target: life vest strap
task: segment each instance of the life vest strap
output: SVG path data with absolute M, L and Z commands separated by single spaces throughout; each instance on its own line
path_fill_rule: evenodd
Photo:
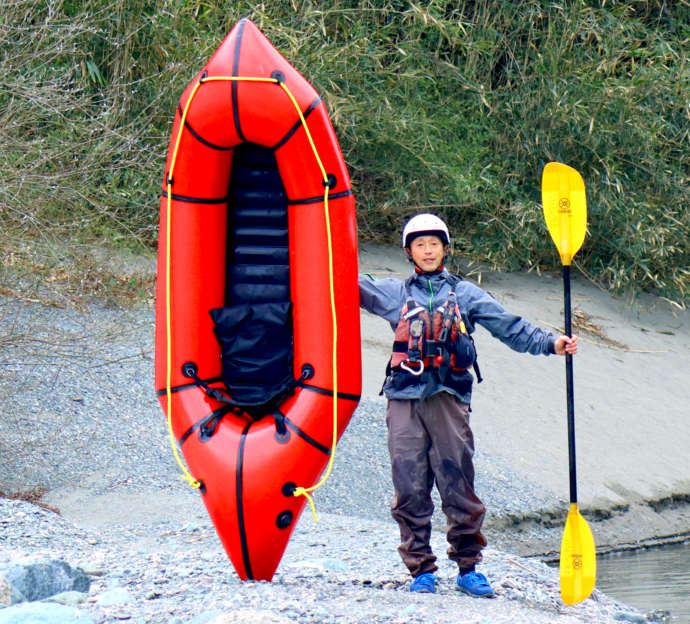
M 424 352 L 422 355 L 423 358 L 432 357 L 443 354 L 444 350 L 443 347 L 443 343 L 431 340 L 426 340 Z M 409 346 L 407 341 L 394 341 L 393 346 L 393 352 L 404 353 L 408 351 Z

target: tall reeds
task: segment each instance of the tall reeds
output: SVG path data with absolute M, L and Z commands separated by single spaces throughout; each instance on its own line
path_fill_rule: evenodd
M 538 208 L 540 170 L 548 160 L 561 160 L 579 169 L 588 185 L 589 234 L 578 263 L 583 271 L 611 289 L 652 289 L 683 303 L 690 292 L 689 130 L 690 126 L 690 3 L 681 0 L 615 1 L 478 0 L 465 2 L 389 0 L 334 0 L 325 4 L 302 0 L 219 3 L 202 0 L 130 0 L 112 5 L 99 0 L 9 0 L 0 17 L 0 214 L 4 232 L 0 245 L 17 253 L 23 246 L 71 240 L 76 245 L 152 246 L 156 240 L 157 201 L 173 111 L 180 92 L 239 17 L 250 16 L 278 48 L 317 88 L 327 103 L 355 184 L 361 237 L 394 243 L 405 218 L 421 209 L 437 212 L 451 223 L 457 252 L 505 269 L 548 268 L 557 266 Z

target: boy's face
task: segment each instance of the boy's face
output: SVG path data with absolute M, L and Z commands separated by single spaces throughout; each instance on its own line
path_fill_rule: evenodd
M 408 253 L 413 261 L 419 268 L 425 272 L 432 272 L 437 270 L 442 263 L 446 252 L 442 241 L 438 236 L 432 235 L 416 237 L 411 243 L 408 249 Z

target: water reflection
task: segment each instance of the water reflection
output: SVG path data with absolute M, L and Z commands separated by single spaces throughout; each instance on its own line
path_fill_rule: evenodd
M 597 557 L 597 589 L 619 600 L 644 612 L 655 610 L 667 610 L 672 612 L 674 624 L 690 624 L 690 542 L 640 551 L 619 553 Z

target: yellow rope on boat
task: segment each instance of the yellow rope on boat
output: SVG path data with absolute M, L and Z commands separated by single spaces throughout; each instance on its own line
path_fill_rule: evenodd
M 332 446 L 326 471 L 318 483 L 310 487 L 296 486 L 293 496 L 305 496 L 309 503 L 314 519 L 318 522 L 315 507 L 311 493 L 323 485 L 329 477 L 333 466 L 337 441 L 338 417 L 337 400 L 338 392 L 337 353 L 338 340 L 334 282 L 333 251 L 329 204 L 330 181 L 319 155 L 305 118 L 295 97 L 284 82 L 275 78 L 218 76 L 214 77 L 202 76 L 192 90 L 183 110 L 166 181 L 167 191 L 166 240 L 166 270 L 165 277 L 166 299 L 166 388 L 169 437 L 175 458 L 183 473 L 183 477 L 191 487 L 200 488 L 202 484 L 192 476 L 180 457 L 175 440 L 172 424 L 172 334 L 170 289 L 171 277 L 171 236 L 173 172 L 178 156 L 182 133 L 191 103 L 203 83 L 214 81 L 237 81 L 274 83 L 281 87 L 294 105 L 322 175 L 322 180 L 324 187 L 324 213 L 327 239 L 328 259 L 329 291 L 332 324 L 333 420 Z

